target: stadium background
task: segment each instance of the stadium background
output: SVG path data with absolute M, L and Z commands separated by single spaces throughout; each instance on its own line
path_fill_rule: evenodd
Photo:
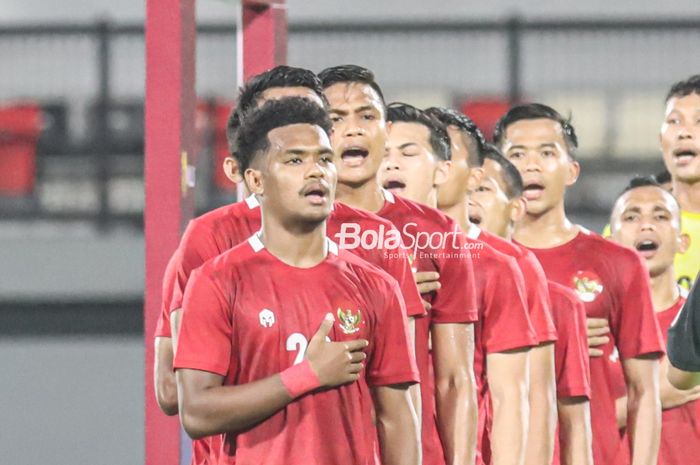
M 0 408 L 0 449 L 3 463 L 130 464 L 143 463 L 143 294 L 144 290 L 143 185 L 144 5 L 134 0 L 67 0 L 55 3 L 24 1 L 5 1 L 0 8 L 0 232 Z M 592 229 L 601 229 L 613 199 L 631 173 L 653 173 L 661 169 L 658 136 L 666 90 L 672 82 L 698 72 L 700 33 L 700 3 L 689 0 L 671 2 L 595 0 L 584 2 L 546 0 L 526 5 L 508 0 L 485 2 L 399 0 L 342 2 L 289 0 L 288 63 L 316 70 L 340 63 L 358 63 L 374 70 L 389 100 L 403 100 L 420 106 L 438 104 L 463 108 L 478 121 L 487 122 L 513 99 L 542 101 L 571 116 L 579 134 L 583 175 L 566 200 L 576 219 Z M 220 130 L 236 86 L 235 5 L 214 0 L 199 0 L 197 7 L 199 30 L 197 49 L 197 211 L 203 211 L 231 200 L 233 193 L 216 172 L 224 144 Z

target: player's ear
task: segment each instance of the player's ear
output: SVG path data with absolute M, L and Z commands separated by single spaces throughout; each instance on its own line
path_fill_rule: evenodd
M 511 222 L 516 223 L 520 221 L 526 215 L 527 209 L 527 202 L 524 197 L 520 196 L 512 200 L 511 203 L 510 218 Z
M 570 186 L 576 183 L 580 173 L 580 164 L 574 160 L 570 160 L 568 164 L 568 175 L 566 183 L 566 186 Z
M 244 174 L 244 179 L 247 187 L 249 191 L 253 194 L 261 195 L 264 194 L 264 185 L 263 181 L 262 172 L 253 168 L 247 168 Z
M 678 249 L 677 253 L 681 253 L 681 254 L 685 253 L 688 249 L 691 243 L 691 237 L 687 234 L 683 233 L 678 236 Z
M 451 161 L 447 160 L 437 162 L 437 164 L 433 182 L 434 186 L 440 186 L 447 182 L 452 165 Z
M 240 171 L 238 163 L 236 159 L 232 157 L 225 157 L 223 164 L 223 168 L 226 176 L 232 183 L 236 184 L 244 180 Z
M 485 173 L 484 169 L 481 167 L 476 167 L 471 169 L 467 181 L 467 186 L 468 192 L 474 192 L 479 186 L 483 180 Z

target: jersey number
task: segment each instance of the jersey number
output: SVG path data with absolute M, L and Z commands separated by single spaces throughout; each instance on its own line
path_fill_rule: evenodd
M 308 344 L 308 341 L 303 334 L 299 333 L 293 333 L 287 338 L 286 345 L 286 350 L 292 352 L 297 351 L 295 359 L 293 363 L 295 365 L 300 363 L 303 361 Z M 331 343 L 331 339 L 326 335 L 326 341 Z
M 286 342 L 286 350 L 291 352 L 296 350 L 297 352 L 295 359 L 293 363 L 294 365 L 298 364 L 302 362 L 308 345 L 308 341 L 303 334 L 299 333 L 292 333 L 288 338 Z

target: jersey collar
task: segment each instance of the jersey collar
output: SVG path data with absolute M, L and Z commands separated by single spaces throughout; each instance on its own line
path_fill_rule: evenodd
M 249 244 L 255 253 L 257 253 L 264 249 L 265 247 L 260 237 L 261 231 L 258 231 L 251 236 L 248 240 Z M 339 252 L 339 248 L 337 244 L 333 241 L 330 238 L 326 237 L 326 252 L 333 255 L 338 256 Z
M 252 194 L 246 198 L 245 202 L 249 208 L 251 210 L 256 208 L 260 206 L 259 202 L 255 194 Z
M 467 232 L 467 237 L 470 239 L 474 240 L 478 239 L 481 233 L 481 229 L 472 223 L 470 223 L 469 228 Z

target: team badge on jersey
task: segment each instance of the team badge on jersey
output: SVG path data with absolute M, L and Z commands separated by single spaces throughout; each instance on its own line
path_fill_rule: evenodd
M 603 286 L 599 277 L 595 273 L 588 271 L 578 271 L 573 278 L 574 289 L 578 295 L 580 300 L 587 303 L 593 302 L 603 290 Z
M 266 328 L 272 327 L 275 323 L 275 315 L 271 310 L 267 309 L 263 309 L 259 314 L 259 320 L 262 327 L 268 327 Z
M 351 310 L 344 311 L 340 308 L 337 308 L 337 313 L 340 323 L 339 325 L 341 330 L 346 334 L 354 334 L 360 330 L 359 326 L 361 322 L 361 313 L 358 309 L 354 315 Z

